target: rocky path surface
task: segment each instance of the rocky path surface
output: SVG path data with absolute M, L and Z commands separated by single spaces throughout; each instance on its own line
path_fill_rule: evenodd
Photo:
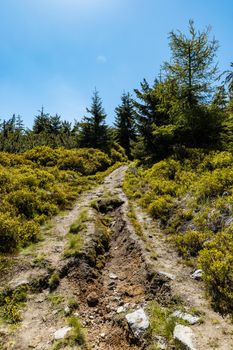
M 104 183 L 98 187 L 84 193 L 70 212 L 54 219 L 44 241 L 17 257 L 19 262 L 4 279 L 1 289 L 8 287 L 14 290 L 24 285 L 28 286 L 27 302 L 22 311 L 20 323 L 15 327 L 0 325 L 0 350 L 34 350 L 80 349 L 107 350 L 148 349 L 150 343 L 150 349 L 180 349 L 180 343 L 184 342 L 183 348 L 197 350 L 220 349 L 228 350 L 233 349 L 233 329 L 229 320 L 223 318 L 212 310 L 204 294 L 202 282 L 193 280 L 190 276 L 193 271 L 186 267 L 150 217 L 132 202 L 130 207 L 122 188 L 122 182 L 128 166 L 122 166 L 106 177 Z M 177 312 L 182 304 L 182 312 L 189 314 L 194 311 L 201 316 L 193 321 L 194 325 L 179 326 L 179 316 L 177 319 L 176 336 L 181 339 L 176 344 L 167 342 L 164 337 L 148 337 L 146 331 L 148 327 L 147 306 L 152 299 L 158 301 L 162 307 L 170 304 L 172 300 L 179 300 Z M 69 257 L 64 257 L 70 226 L 84 210 L 88 213 L 82 233 L 84 244 L 79 253 Z M 85 330 L 86 343 L 82 343 L 80 335 L 76 328 L 76 343 L 69 339 L 69 334 L 73 335 L 69 320 L 71 316 L 80 320 Z M 140 236 L 129 219 L 129 211 L 133 208 L 140 230 Z M 55 283 L 51 286 L 51 279 L 56 276 Z M 135 310 L 139 316 L 135 317 Z M 134 318 L 134 322 L 129 321 Z
M 195 349 L 200 350 L 212 349 L 233 350 L 233 326 L 230 317 L 223 317 L 213 310 L 205 292 L 205 286 L 198 278 L 194 280 L 193 275 L 195 271 L 191 268 L 185 265 L 181 257 L 179 257 L 174 247 L 168 241 L 163 233 L 159 228 L 157 223 L 150 218 L 139 206 L 134 205 L 134 209 L 138 220 L 140 222 L 143 235 L 144 246 L 147 251 L 148 257 L 152 264 L 151 269 L 166 274 L 170 280 L 169 285 L 171 289 L 171 294 L 178 297 L 182 301 L 183 305 L 186 310 L 194 310 L 201 316 L 201 321 L 194 325 L 190 326 L 193 332 L 193 336 L 195 345 Z

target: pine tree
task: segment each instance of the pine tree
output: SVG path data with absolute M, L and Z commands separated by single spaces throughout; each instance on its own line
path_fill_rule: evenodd
M 97 90 L 95 90 L 93 94 L 91 107 L 87 108 L 87 112 L 91 115 L 89 117 L 85 116 L 79 124 L 78 122 L 78 127 L 79 141 L 80 147 L 90 147 L 102 149 L 107 149 L 109 140 L 108 132 L 108 128 L 105 123 L 106 115 L 103 107 L 101 98 L 100 98 Z
M 115 110 L 116 116 L 114 125 L 116 128 L 116 139 L 119 144 L 125 149 L 127 156 L 131 156 L 130 146 L 131 148 L 131 141 L 135 140 L 135 115 L 134 106 L 131 97 L 129 93 L 124 93 L 121 98 L 121 103 Z

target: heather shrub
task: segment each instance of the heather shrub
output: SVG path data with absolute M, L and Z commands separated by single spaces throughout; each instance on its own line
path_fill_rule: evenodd
M 232 239 L 233 211 L 233 155 L 229 152 L 204 152 L 200 150 L 186 150 L 186 157 L 169 158 L 159 162 L 148 169 L 139 166 L 135 162 L 129 169 L 124 184 L 124 189 L 129 198 L 143 207 L 154 219 L 159 221 L 161 228 L 175 244 L 180 255 L 194 264 L 198 265 L 198 258 L 204 273 L 204 280 L 208 290 L 216 306 L 221 311 L 233 311 L 233 272 L 232 268 L 233 256 Z
M 31 149 L 21 154 L 9 154 L 5 152 L 0 152 L 0 189 L 1 193 L 0 202 L 1 207 L 0 220 L 0 252 L 7 252 L 12 251 L 31 242 L 37 241 L 40 231 L 40 225 L 44 223 L 49 218 L 55 215 L 61 210 L 69 209 L 80 193 L 94 185 L 100 181 L 104 175 L 101 171 L 107 170 L 113 162 L 108 155 L 97 149 L 75 149 L 71 150 L 61 149 L 53 149 L 46 146 L 42 146 Z
M 20 230 L 21 228 L 20 221 L 16 218 L 11 217 L 10 214 L 6 213 L 0 213 L 0 252 L 6 252 L 14 250 L 17 246 L 19 242 L 20 238 Z
M 215 307 L 219 310 L 224 313 L 233 312 L 233 231 L 231 226 L 231 230 L 218 233 L 214 239 L 207 244 L 204 249 L 200 252 L 199 261 L 200 266 L 203 270 L 204 274 L 203 278 L 214 303 Z

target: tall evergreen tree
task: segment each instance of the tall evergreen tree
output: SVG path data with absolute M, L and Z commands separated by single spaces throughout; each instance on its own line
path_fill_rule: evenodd
M 44 109 L 43 105 L 40 111 L 39 109 L 39 113 L 41 113 L 35 117 L 33 127 L 33 131 L 35 134 L 46 133 L 48 132 L 50 123 L 50 119 L 49 114 L 44 113 Z
M 91 115 L 89 116 L 84 116 L 82 120 L 78 125 L 78 130 L 80 147 L 90 147 L 102 149 L 106 149 L 108 146 L 109 138 L 107 125 L 105 123 L 106 115 L 103 107 L 101 98 L 100 98 L 97 90 L 95 90 L 93 94 L 91 107 L 87 108 L 87 112 Z
M 209 39 L 210 27 L 201 32 L 195 29 L 193 21 L 189 21 L 189 36 L 179 32 L 172 31 L 169 36 L 171 52 L 171 61 L 165 63 L 163 67 L 165 72 L 167 81 L 175 81 L 177 85 L 176 94 L 173 98 L 173 121 L 180 128 L 179 139 L 179 143 L 191 147 L 211 147 L 217 143 L 217 139 L 220 134 L 222 114 L 208 108 L 208 105 L 212 98 L 214 90 L 213 88 L 216 77 L 217 67 L 215 63 L 215 59 L 218 43 L 215 39 Z
M 121 98 L 121 103 L 115 110 L 116 116 L 114 125 L 116 128 L 116 137 L 117 141 L 125 150 L 127 155 L 130 156 L 131 153 L 130 150 L 131 141 L 135 140 L 135 115 L 134 106 L 132 100 L 132 99 L 129 93 L 124 93 Z
M 160 126 L 168 123 L 168 116 L 166 111 L 160 108 L 161 100 L 161 96 L 157 93 L 161 84 L 158 80 L 155 80 L 154 84 L 151 88 L 145 78 L 141 84 L 141 90 L 135 89 L 136 98 L 137 98 L 134 102 L 136 113 L 136 124 L 138 135 L 139 145 L 140 152 L 143 152 L 144 156 L 156 157 L 157 149 L 158 144 L 155 142 L 154 131 L 154 126 Z
M 226 79 L 225 79 L 227 86 L 228 84 L 229 91 L 231 94 L 232 96 L 233 92 L 233 70 L 228 70 L 228 71 L 224 73 L 227 73 Z M 233 62 L 231 62 L 231 68 L 233 69 Z
M 61 128 L 62 124 L 61 117 L 57 114 L 53 115 L 55 116 L 50 116 L 48 122 L 48 133 L 55 135 L 59 135 L 57 134 L 61 133 Z
M 175 80 L 179 87 L 179 93 L 183 103 L 185 102 L 190 108 L 198 103 L 206 103 L 212 91 L 212 84 L 214 79 L 216 78 L 217 68 L 215 61 L 216 52 L 218 47 L 218 43 L 214 38 L 211 40 L 209 39 L 210 29 L 209 27 L 205 30 L 201 32 L 195 29 L 194 23 L 191 19 L 189 22 L 189 37 L 179 31 L 177 32 L 171 31 L 169 35 L 169 44 L 171 51 L 171 62 L 166 62 L 163 67 L 168 79 Z

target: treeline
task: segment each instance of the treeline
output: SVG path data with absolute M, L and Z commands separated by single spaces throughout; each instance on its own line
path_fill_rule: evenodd
M 116 141 L 125 149 L 128 156 L 153 162 L 174 153 L 183 154 L 186 148 L 219 149 L 232 151 L 233 147 L 233 74 L 231 70 L 219 74 L 216 62 L 216 55 L 218 47 L 218 43 L 215 39 L 211 39 L 209 27 L 201 32 L 196 30 L 193 21 L 189 21 L 189 35 L 172 31 L 169 35 L 169 45 L 171 52 L 170 61 L 162 64 L 160 75 L 155 80 L 152 86 L 144 79 L 139 88 L 134 90 L 134 96 L 128 93 L 122 95 L 120 105 L 116 107 L 115 121 L 113 126 L 107 126 L 106 121 L 106 116 L 101 99 L 97 91 L 94 91 L 91 107 L 87 109 L 87 114 L 78 122 L 71 123 L 67 121 L 63 121 L 59 115 L 52 116 L 44 112 L 43 107 L 35 119 L 31 130 L 25 128 L 21 117 L 13 117 L 8 120 L 3 120 L 0 126 L 0 151 L 21 152 L 36 146 L 46 145 L 54 148 L 61 147 L 68 148 L 91 147 L 106 150 L 111 148 L 112 143 Z

